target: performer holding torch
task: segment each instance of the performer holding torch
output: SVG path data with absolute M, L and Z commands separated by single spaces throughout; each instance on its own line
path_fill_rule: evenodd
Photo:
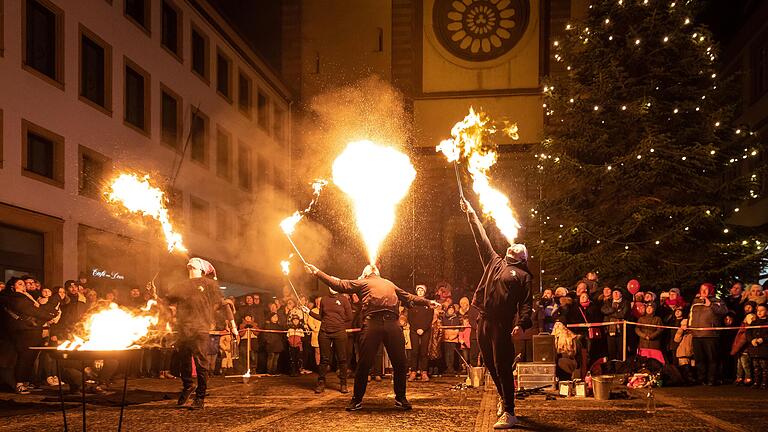
M 495 252 L 482 224 L 471 205 L 466 199 L 462 198 L 459 204 L 467 216 L 484 268 L 483 275 L 474 294 L 472 305 L 480 311 L 478 322 L 478 339 L 483 359 L 495 384 L 501 400 L 498 412 L 499 418 L 493 429 L 509 429 L 519 422 L 514 414 L 514 383 L 512 367 L 515 359 L 515 352 L 511 336 L 519 334 L 532 326 L 531 316 L 532 306 L 531 286 L 532 278 L 527 263 L 527 248 L 522 244 L 511 244 L 503 257 Z
M 183 386 L 177 405 L 184 406 L 192 393 L 196 392 L 196 398 L 190 408 L 194 410 L 204 408 L 204 400 L 206 393 L 208 371 L 210 367 L 206 354 L 209 343 L 209 331 L 213 328 L 217 311 L 221 310 L 225 317 L 234 341 L 238 336 L 237 329 L 231 308 L 226 305 L 218 284 L 214 267 L 207 261 L 197 258 L 191 258 L 188 263 L 189 279 L 173 287 L 161 296 L 177 306 L 176 328 L 178 332 L 177 346 L 181 360 L 181 377 Z M 197 388 L 192 381 L 192 362 L 194 358 L 197 375 Z
M 362 401 L 367 385 L 367 378 L 379 346 L 383 343 L 390 357 L 394 376 L 395 407 L 405 410 L 413 409 L 406 397 L 407 369 L 404 334 L 398 320 L 399 316 L 398 306 L 400 301 L 435 307 L 439 305 L 437 302 L 411 294 L 401 289 L 390 281 L 381 277 L 377 268 L 372 265 L 367 265 L 358 280 L 343 280 L 326 274 L 311 264 L 306 264 L 306 270 L 335 291 L 347 294 L 357 294 L 361 297 L 363 322 L 360 338 L 361 351 L 355 379 L 353 396 L 346 410 L 355 411 L 362 409 Z

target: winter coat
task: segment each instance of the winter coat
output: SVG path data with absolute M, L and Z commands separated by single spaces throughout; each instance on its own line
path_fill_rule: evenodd
M 443 332 L 442 328 L 439 323 L 439 321 L 435 321 L 432 325 L 432 331 L 430 337 L 428 349 L 427 354 L 428 354 L 428 358 L 433 360 L 441 358 L 442 354 L 442 350 Z
M 2 293 L 0 301 L 0 312 L 5 323 L 5 331 L 11 334 L 16 332 L 30 330 L 38 330 L 42 333 L 42 325 L 56 317 L 56 314 L 44 308 L 40 308 L 36 301 L 21 292 L 10 292 Z
M 661 350 L 661 336 L 663 329 L 659 328 L 640 326 L 635 326 L 635 333 L 640 337 L 638 348 L 643 349 L 650 349 Z M 652 316 L 644 315 L 637 320 L 638 324 L 664 325 L 660 317 L 654 315 Z
M 279 353 L 284 351 L 284 341 L 286 337 L 283 333 L 264 332 L 262 336 L 265 342 L 266 352 L 269 353 Z M 266 330 L 284 330 L 283 326 L 270 322 L 266 322 L 264 328 Z
M 722 323 L 722 319 L 728 311 L 727 307 L 719 300 L 714 297 L 709 297 L 710 305 L 706 306 L 702 298 L 697 297 L 694 301 L 690 311 L 689 326 L 694 328 L 699 327 L 719 327 Z M 714 330 L 692 330 L 693 336 L 699 338 L 714 338 L 718 337 L 718 332 Z
M 543 299 L 538 302 L 536 309 L 536 320 L 540 330 L 547 333 L 551 333 L 555 322 L 554 314 L 557 309 L 553 299 Z
M 693 349 L 693 336 L 691 330 L 684 330 L 680 328 L 675 332 L 674 340 L 678 345 L 674 355 L 678 358 L 693 358 L 694 354 Z
M 410 326 L 414 331 L 420 329 L 426 332 L 430 330 L 434 314 L 433 310 L 429 306 L 413 305 L 408 309 L 408 318 Z
M 751 343 L 747 339 L 747 331 L 748 327 L 746 323 L 742 323 L 739 329 L 731 346 L 730 355 L 732 356 L 736 356 L 742 353 L 747 347 Z
M 443 329 L 443 341 L 445 342 L 458 343 L 458 336 L 461 329 Z M 460 318 L 456 315 L 450 316 L 445 315 L 442 319 L 440 324 L 444 327 L 449 326 L 460 326 L 461 324 Z
M 603 322 L 618 322 L 626 319 L 629 312 L 630 305 L 628 301 L 622 298 L 619 302 L 614 302 L 613 299 L 605 300 L 601 308 L 601 311 L 604 317 Z M 607 327 L 607 332 L 621 333 L 621 326 L 617 325 L 612 325 Z
M 747 345 L 747 351 L 751 357 L 764 359 L 768 359 L 768 328 L 753 328 L 759 326 L 768 326 L 768 319 L 760 319 L 758 318 L 752 322 L 746 333 Z M 762 338 L 763 342 L 753 347 L 752 340 Z
M 306 316 L 306 323 L 312 332 L 311 335 L 311 346 L 315 348 L 319 348 L 319 333 L 322 323 L 321 321 L 315 318 L 310 315 Z M 317 316 L 320 314 L 320 310 L 317 306 L 310 311 Z

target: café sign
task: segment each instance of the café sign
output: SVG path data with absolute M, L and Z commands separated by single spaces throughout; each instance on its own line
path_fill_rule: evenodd
M 108 279 L 115 280 L 124 280 L 126 277 L 118 272 L 109 272 L 109 271 L 97 268 L 93 268 L 91 272 L 92 276 L 98 278 Z

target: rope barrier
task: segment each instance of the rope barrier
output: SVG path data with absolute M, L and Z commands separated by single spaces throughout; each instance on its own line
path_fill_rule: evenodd
M 671 329 L 676 330 L 682 328 L 680 327 L 639 323 L 626 320 L 622 320 L 620 321 L 593 323 L 567 324 L 566 327 L 573 328 L 585 328 L 606 326 L 613 325 L 625 325 L 623 324 L 655 328 Z M 687 326 L 687 330 L 701 331 L 722 330 L 739 330 L 741 326 L 727 327 L 693 327 Z M 745 328 L 749 329 L 768 328 L 768 325 L 763 325 L 759 326 L 749 326 Z

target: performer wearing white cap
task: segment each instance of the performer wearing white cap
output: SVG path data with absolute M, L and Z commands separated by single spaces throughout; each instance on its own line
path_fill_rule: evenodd
M 532 326 L 531 316 L 532 306 L 531 286 L 532 278 L 527 265 L 527 248 L 521 244 L 514 244 L 508 247 L 505 256 L 501 256 L 495 252 L 480 221 L 471 205 L 465 198 L 460 203 L 462 210 L 466 212 L 479 253 L 484 266 L 484 273 L 473 296 L 472 305 L 480 311 L 478 322 L 478 339 L 483 359 L 495 384 L 501 399 L 498 411 L 499 419 L 493 429 L 508 429 L 513 427 L 518 421 L 514 414 L 514 383 L 512 366 L 514 362 L 515 352 L 511 336 L 516 335 Z
M 208 370 L 214 365 L 209 365 L 206 354 L 209 343 L 209 331 L 213 328 L 216 312 L 222 307 L 234 339 L 237 337 L 237 329 L 232 311 L 225 303 L 217 282 L 215 269 L 209 262 L 198 258 L 191 258 L 188 263 L 189 279 L 175 286 L 162 296 L 171 303 L 175 303 L 177 307 L 176 329 L 179 333 L 176 345 L 181 359 L 181 377 L 183 386 L 177 405 L 185 405 L 192 393 L 196 392 L 196 398 L 190 409 L 203 409 L 206 391 Z M 194 358 L 197 376 L 197 387 L 195 387 L 192 377 L 192 362 Z

